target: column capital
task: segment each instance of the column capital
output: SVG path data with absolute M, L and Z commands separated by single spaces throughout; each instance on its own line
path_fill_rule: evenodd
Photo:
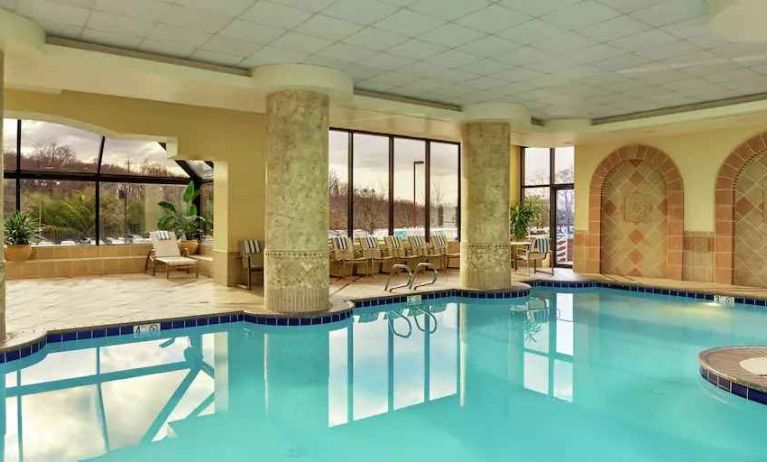
M 45 43 L 46 34 L 42 27 L 30 20 L 8 11 L 0 9 L 0 51 L 5 51 L 14 45 L 29 48 L 41 48 Z
M 333 100 L 343 100 L 351 98 L 353 94 L 354 83 L 352 77 L 341 71 L 325 67 L 300 64 L 264 65 L 251 70 L 253 85 L 267 93 L 289 89 L 311 91 L 326 94 Z
M 464 115 L 463 122 L 506 122 L 514 126 L 527 126 L 531 125 L 531 111 L 525 106 L 520 104 L 496 102 L 484 102 L 464 106 L 462 109 Z

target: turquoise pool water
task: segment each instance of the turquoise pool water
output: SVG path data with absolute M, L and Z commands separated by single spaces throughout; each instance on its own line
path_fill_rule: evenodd
M 767 407 L 724 393 L 704 382 L 698 374 L 697 352 L 716 345 L 765 343 L 766 311 L 750 306 L 725 307 L 706 302 L 601 289 L 550 290 L 534 289 L 530 299 L 453 301 L 443 300 L 417 307 L 393 305 L 386 311 L 358 311 L 353 320 L 332 325 L 285 328 L 241 323 L 162 332 L 160 337 L 135 339 L 132 335 L 55 344 L 20 363 L 5 365 L 4 461 L 46 461 L 89 460 L 128 461 L 349 461 L 481 461 L 504 460 L 545 461 L 650 461 L 767 460 Z

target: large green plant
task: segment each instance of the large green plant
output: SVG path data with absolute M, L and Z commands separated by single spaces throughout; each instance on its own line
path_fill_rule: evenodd
M 39 223 L 31 213 L 16 211 L 5 219 L 5 243 L 9 245 L 26 245 L 35 244 L 40 241 L 39 230 Z
M 531 197 L 519 202 L 510 208 L 510 233 L 517 239 L 526 239 L 529 229 L 531 223 L 541 218 L 542 208 L 538 200 Z
M 183 204 L 178 208 L 172 203 L 165 201 L 158 202 L 158 206 L 162 209 L 164 214 L 158 221 L 158 229 L 172 231 L 176 234 L 178 238 L 187 239 L 200 239 L 204 232 L 206 219 L 198 215 L 198 209 L 194 202 L 200 193 L 199 189 L 195 186 L 194 182 L 190 182 L 186 187 L 182 195 Z

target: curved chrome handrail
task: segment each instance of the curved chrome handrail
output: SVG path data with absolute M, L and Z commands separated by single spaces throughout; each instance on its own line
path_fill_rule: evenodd
M 429 311 L 421 307 L 411 307 L 411 309 L 416 310 L 416 309 L 422 312 L 426 316 L 430 317 L 433 323 L 434 328 L 429 330 L 428 335 L 435 334 L 438 328 L 438 323 L 436 317 Z M 418 329 L 423 332 L 427 333 L 425 329 L 421 326 L 416 315 L 414 316 L 414 320 Z
M 389 311 L 388 313 L 390 316 L 388 320 L 389 322 L 389 328 L 392 333 L 397 336 L 403 338 L 409 338 L 412 334 L 412 324 L 409 319 L 398 312 L 394 311 Z M 408 326 L 408 331 L 406 335 L 398 333 L 394 326 L 394 321 L 396 317 L 401 318 L 405 320 Z M 392 314 L 395 317 L 391 317 Z

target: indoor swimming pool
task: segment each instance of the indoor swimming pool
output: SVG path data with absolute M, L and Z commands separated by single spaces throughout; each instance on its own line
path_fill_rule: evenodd
M 766 460 L 767 407 L 720 391 L 700 377 L 697 359 L 699 351 L 719 345 L 746 345 L 763 341 L 767 318 L 765 308 L 744 305 L 726 306 L 708 301 L 604 289 L 534 288 L 530 297 L 502 300 L 436 299 L 417 305 L 390 305 L 355 310 L 354 317 L 332 324 L 296 327 L 266 326 L 244 322 L 56 343 L 25 359 L 4 364 L 4 461 L 68 461 L 73 460 L 155 461 L 348 460 L 413 461 L 572 460 L 576 461 Z

